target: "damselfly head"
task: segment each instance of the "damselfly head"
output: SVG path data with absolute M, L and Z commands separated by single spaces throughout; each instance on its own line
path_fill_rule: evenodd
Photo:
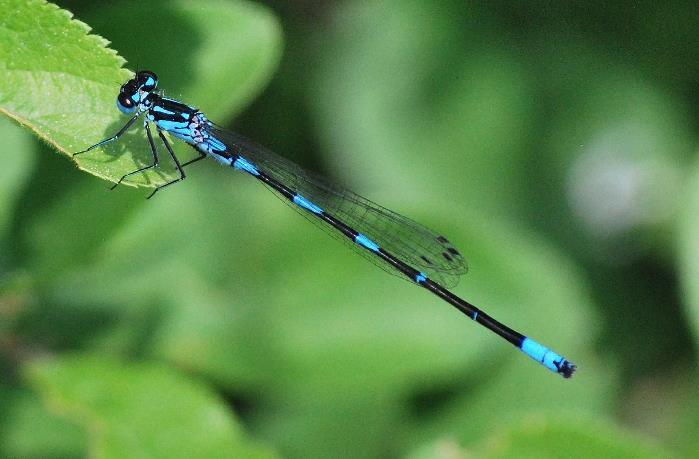
M 117 106 L 120 111 L 127 114 L 135 111 L 140 103 L 153 91 L 156 89 L 158 80 L 156 74 L 150 71 L 145 70 L 137 72 L 134 77 L 121 86 L 119 94 L 117 98 Z

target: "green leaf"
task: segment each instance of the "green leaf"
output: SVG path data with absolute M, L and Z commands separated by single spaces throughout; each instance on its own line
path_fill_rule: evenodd
M 42 360 L 31 363 L 25 370 L 29 381 L 42 395 L 48 405 L 58 413 L 81 424 L 89 434 L 91 456 L 107 458 L 114 457 L 273 457 L 272 453 L 251 443 L 223 402 L 205 387 L 166 367 L 150 363 L 126 364 L 101 356 L 78 355 L 57 360 Z
M 487 458 L 546 458 L 569 457 L 643 458 L 668 457 L 671 453 L 656 446 L 639 436 L 630 433 L 608 422 L 551 418 L 540 416 L 528 416 L 507 429 L 493 434 L 474 447 L 465 448 L 454 438 L 443 438 L 420 448 L 408 457 L 413 459 L 430 458 L 445 458 L 468 456 Z
M 570 381 L 551 374 L 533 371 L 528 361 L 507 367 L 503 373 L 477 386 L 467 385 L 450 400 L 435 410 L 430 410 L 433 416 L 420 419 L 406 438 L 413 443 L 418 439 L 424 441 L 449 435 L 466 442 L 473 442 L 488 435 L 505 424 L 513 422 L 533 412 L 546 416 L 556 416 L 563 412 L 580 416 L 605 416 L 615 404 L 619 384 L 611 366 L 592 357 L 589 351 L 582 355 L 577 349 L 574 361 L 582 367 Z M 514 358 L 524 357 L 517 354 Z
M 670 438 L 666 438 L 666 443 L 675 449 L 684 453 L 684 457 L 692 457 L 699 449 L 699 391 L 696 384 L 698 374 L 692 369 L 686 373 L 686 385 L 678 390 L 668 394 L 661 389 L 654 392 L 658 394 L 650 408 L 640 404 L 635 405 L 646 413 L 652 413 L 652 420 L 668 427 L 664 430 Z M 633 413 L 636 417 L 640 413 Z M 655 407 L 663 407 L 658 409 Z
M 231 174 L 230 169 L 211 164 L 209 168 L 202 167 L 181 186 L 171 187 L 165 197 L 152 200 L 134 212 L 133 217 L 114 229 L 103 247 L 84 257 L 91 262 L 82 269 L 69 272 L 57 271 L 58 280 L 45 288 L 44 304 L 59 305 L 63 315 L 87 313 L 96 308 L 111 317 L 120 319 L 118 325 L 102 319 L 99 329 L 91 330 L 100 344 L 111 352 L 145 343 L 153 347 L 151 352 L 189 370 L 203 373 L 224 383 L 228 387 L 259 387 L 262 377 L 274 380 L 272 370 L 260 374 L 259 368 L 268 369 L 276 351 L 260 344 L 268 341 L 260 317 L 275 290 L 269 288 L 288 262 L 294 261 L 295 251 L 284 250 L 285 246 L 298 247 L 309 224 L 251 178 L 243 174 Z M 51 329 L 68 340 L 75 332 L 68 321 L 65 327 Z M 80 220 L 76 213 L 72 228 L 65 227 L 68 234 L 80 231 Z M 48 249 L 48 236 L 42 236 L 40 248 L 41 254 Z M 112 210 L 121 200 L 108 197 L 106 205 Z M 59 256 L 68 252 L 59 241 Z M 343 247 L 330 240 L 334 248 L 343 252 Z M 294 298 L 302 300 L 303 292 L 298 290 Z M 325 236 L 319 231 L 316 238 L 325 242 Z M 71 218 L 60 218 L 66 226 L 71 222 Z M 238 195 L 246 195 L 247 199 L 230 199 Z M 55 266 L 57 261 L 47 260 L 47 266 Z M 123 337 L 131 337 L 131 343 L 124 344 Z M 145 326 L 148 334 L 139 338 Z M 49 234 L 41 225 L 41 235 Z M 67 201 L 78 199 L 72 193 Z M 48 315 L 45 311 L 36 320 Z
M 121 67 L 125 61 L 113 51 L 107 48 L 107 40 L 89 33 L 89 26 L 72 18 L 70 13 L 51 4 L 38 0 L 8 0 L 3 8 L 0 24 L 0 111 L 28 127 L 58 150 L 69 155 L 85 147 L 94 134 L 119 118 L 114 109 L 115 83 L 126 80 L 131 73 Z M 97 175 L 107 178 L 117 175 L 106 170 L 91 170 Z
M 686 312 L 690 329 L 693 333 L 695 349 L 699 349 L 699 236 L 699 163 L 697 163 L 692 174 L 687 182 L 683 208 L 678 227 L 678 261 L 680 277 Z
M 3 414 L 0 444 L 0 456 L 7 457 L 39 458 L 46 457 L 63 458 L 84 456 L 86 445 L 86 437 L 82 429 L 74 424 L 50 412 L 35 393 L 31 392 L 26 388 L 19 390 L 12 390 L 2 386 L 0 390 L 0 409 Z
M 2 167 L 0 167 L 0 240 L 2 245 L 10 227 L 10 223 L 13 216 L 14 207 L 17 201 L 21 196 L 20 190 L 22 185 L 27 179 L 34 164 L 35 156 L 32 150 L 33 146 L 28 135 L 8 120 L 0 118 L 0 137 L 3 143 Z M 0 249 L 0 267 L 3 262 L 3 255 L 6 251 Z
M 90 28 L 82 22 L 72 19 L 70 13 L 41 1 L 11 0 L 0 23 L 0 110 L 31 129 L 58 150 L 70 155 L 114 134 L 128 120 L 114 106 L 119 86 L 132 74 L 121 67 L 125 61 L 107 46 L 107 40 L 89 33 Z M 190 2 L 162 2 L 162 8 L 140 2 L 129 8 L 122 7 L 104 15 L 105 21 L 133 38 L 133 19 L 139 7 L 144 9 L 135 17 L 148 18 L 148 24 L 156 29 L 165 28 L 176 33 L 167 36 L 168 42 L 139 43 L 140 49 L 152 49 L 153 53 L 186 49 L 190 56 L 171 56 L 169 74 L 199 75 L 187 83 L 193 87 L 206 88 L 201 98 L 207 109 L 216 106 L 212 114 L 222 116 L 240 108 L 255 95 L 271 75 L 280 51 L 280 30 L 275 18 L 266 9 L 247 3 L 198 2 L 195 9 Z M 143 132 L 137 126 L 117 144 L 76 158 L 80 168 L 100 177 L 115 181 L 123 175 L 151 162 L 152 158 Z M 136 178 L 130 183 L 151 185 L 173 176 L 173 167 L 165 167 L 143 177 Z M 179 89 L 168 85 L 165 72 L 164 88 Z M 187 26 L 179 29 L 172 26 L 182 22 Z M 194 90 L 191 103 L 198 104 Z M 175 15 L 179 22 L 168 22 Z M 177 151 L 181 154 L 185 146 L 179 146 Z

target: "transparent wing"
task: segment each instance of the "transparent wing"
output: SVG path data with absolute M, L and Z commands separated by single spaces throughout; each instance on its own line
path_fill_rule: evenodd
M 271 177 L 317 205 L 352 228 L 370 238 L 385 250 L 447 288 L 457 285 L 460 276 L 467 272 L 465 260 L 458 250 L 444 237 L 408 218 L 394 212 L 302 168 L 294 163 L 234 133 L 213 125 L 210 131 L 230 148 L 232 153 L 239 154 Z M 350 247 L 386 271 L 403 277 L 391 265 L 349 240 L 328 224 L 298 206 L 291 204 L 296 210 L 335 237 L 348 243 Z

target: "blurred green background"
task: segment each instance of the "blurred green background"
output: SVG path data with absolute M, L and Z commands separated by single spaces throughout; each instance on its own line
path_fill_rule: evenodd
M 699 449 L 699 387 L 697 383 L 697 345 L 699 341 L 699 171 L 696 152 L 699 127 L 699 23 L 695 2 L 624 2 L 299 1 L 109 2 L 74 1 L 57 2 L 108 40 L 131 68 L 155 70 L 167 95 L 195 104 L 216 120 L 291 159 L 448 236 L 468 258 L 470 273 L 454 291 L 514 328 L 550 346 L 580 366 L 571 381 L 553 375 L 428 293 L 382 272 L 310 224 L 249 178 L 207 161 L 189 167 L 187 180 L 146 201 L 147 191 L 124 186 L 109 193 L 109 183 L 78 170 L 69 160 L 11 121 L 0 119 L 3 163 L 0 178 L 0 455 L 7 457 L 413 457 L 689 457 Z M 71 150 L 82 149 L 116 130 L 87 122 Z M 70 92 L 50 110 L 90 115 L 90 108 L 72 101 Z M 141 145 L 127 161 L 148 161 L 146 139 L 138 132 L 131 145 Z M 132 170 L 114 158 L 105 174 L 117 177 Z M 68 64 L 78 74 L 92 64 L 77 60 Z M 123 81 L 105 81 L 115 96 Z

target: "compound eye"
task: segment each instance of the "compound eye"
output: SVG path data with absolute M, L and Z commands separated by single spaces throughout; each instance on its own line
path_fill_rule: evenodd
M 134 111 L 136 107 L 136 105 L 133 99 L 129 97 L 126 93 L 120 93 L 117 99 L 117 106 L 120 111 L 124 113 L 130 113 Z

